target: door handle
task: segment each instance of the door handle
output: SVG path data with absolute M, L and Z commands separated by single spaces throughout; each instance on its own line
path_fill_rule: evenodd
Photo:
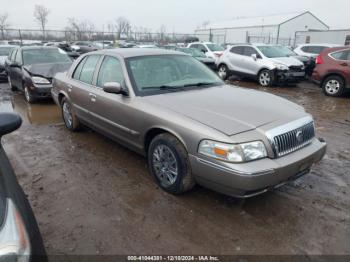
M 72 91 L 72 86 L 71 85 L 67 85 L 67 89 L 70 94 Z
M 91 93 L 89 93 L 90 98 L 92 102 L 96 102 L 96 100 L 97 96 Z
M 343 64 L 339 64 L 342 66 L 348 66 L 348 63 L 341 63 Z

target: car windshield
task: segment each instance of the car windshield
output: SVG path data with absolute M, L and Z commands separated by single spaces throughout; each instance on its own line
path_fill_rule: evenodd
M 180 48 L 182 49 L 177 49 L 180 51 L 188 54 L 194 57 L 201 58 L 206 58 L 206 55 L 202 52 L 197 49 L 193 48 Z
M 279 47 L 273 46 L 258 46 L 258 48 L 264 55 L 265 56 L 269 58 L 287 57 L 291 55 L 287 55 L 285 50 L 281 50 Z
M 156 56 L 151 56 L 135 57 L 126 59 L 131 79 L 133 80 L 136 94 L 147 95 L 172 91 L 180 91 L 200 87 L 207 87 L 219 85 L 222 85 L 223 83 L 218 76 L 202 63 L 192 57 L 184 55 L 160 55 Z
M 13 48 L 14 47 L 0 47 L 0 56 L 8 56 L 10 52 Z
M 26 65 L 38 64 L 53 63 L 61 63 L 70 62 L 72 61 L 66 53 L 62 50 L 57 48 L 58 49 L 35 49 L 23 50 L 23 64 Z
M 297 54 L 293 51 L 287 47 L 283 46 L 276 46 L 276 48 L 282 52 L 283 52 L 287 55 L 285 56 L 296 56 Z
M 210 50 L 214 52 L 217 51 L 222 51 L 226 50 L 221 46 L 216 44 L 207 44 L 207 46 L 209 49 Z

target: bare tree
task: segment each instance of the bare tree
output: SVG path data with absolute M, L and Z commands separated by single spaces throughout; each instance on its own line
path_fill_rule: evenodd
M 95 26 L 91 21 L 87 20 L 83 21 L 79 21 L 74 18 L 68 18 L 68 25 L 65 30 L 70 32 L 74 34 L 75 36 L 74 38 L 78 40 L 80 40 L 91 39 L 93 35 L 95 30 Z
M 45 36 L 45 32 L 46 26 L 48 22 L 48 16 L 50 12 L 45 6 L 41 5 L 35 5 L 34 12 L 33 14 L 35 19 L 40 26 L 42 30 L 43 34 L 44 38 Z
M 128 35 L 131 28 L 131 26 L 129 20 L 123 17 L 119 17 L 119 18 L 115 20 L 115 28 L 117 32 L 117 38 L 120 39 L 123 34 L 127 34 Z
M 160 29 L 159 30 L 159 37 L 161 41 L 164 41 L 165 39 L 166 33 L 166 29 L 165 25 L 161 25 Z
M 203 22 L 202 25 L 202 29 L 206 29 L 207 27 L 210 23 L 211 22 L 207 20 Z
M 2 39 L 5 39 L 5 31 L 10 25 L 10 23 L 8 21 L 8 17 L 9 17 L 8 13 L 2 13 L 4 14 L 0 14 L 0 28 Z

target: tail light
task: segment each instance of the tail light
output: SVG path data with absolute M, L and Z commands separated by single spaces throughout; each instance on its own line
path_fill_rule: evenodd
M 316 64 L 319 64 L 317 65 L 322 64 L 323 64 L 323 60 L 321 56 L 320 55 L 316 57 Z
M 220 57 L 224 54 L 222 53 L 215 53 L 215 56 Z

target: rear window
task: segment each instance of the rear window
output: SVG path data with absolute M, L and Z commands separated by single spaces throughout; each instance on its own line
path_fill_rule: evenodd
M 0 56 L 7 56 L 9 55 L 13 48 L 14 47 L 0 47 Z
M 58 49 L 55 48 L 51 49 L 33 49 L 23 50 L 23 64 L 26 65 L 38 64 L 53 63 L 64 63 L 73 62 L 70 58 L 64 51 L 57 48 Z
M 342 51 L 330 54 L 331 57 L 337 60 L 350 60 L 350 50 L 346 50 L 348 51 Z
M 300 49 L 306 53 L 316 54 L 320 54 L 323 50 L 327 48 L 328 47 L 322 46 L 305 46 Z

